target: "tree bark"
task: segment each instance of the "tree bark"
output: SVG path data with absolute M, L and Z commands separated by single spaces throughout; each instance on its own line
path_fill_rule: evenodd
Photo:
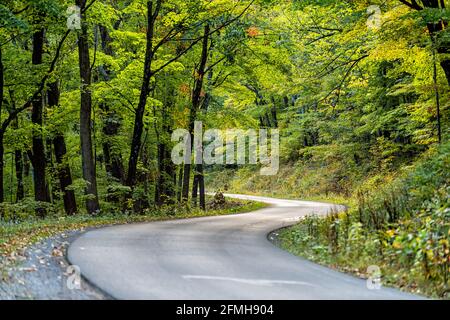
M 118 134 L 121 126 L 121 120 L 115 112 L 110 110 L 110 109 L 106 103 L 102 103 L 100 107 L 105 114 L 103 121 L 103 126 L 102 130 L 105 138 L 102 146 L 105 164 L 105 168 L 108 175 L 118 182 L 125 183 L 125 178 L 124 169 L 122 159 L 122 155 L 116 150 L 110 147 L 111 145 Z M 111 44 L 112 40 L 106 27 L 99 25 L 100 36 L 101 38 L 102 51 L 109 56 L 113 56 L 114 54 Z M 110 81 L 111 73 L 107 66 L 100 66 L 100 73 L 102 76 L 104 81 Z
M 83 12 L 81 15 L 82 24 L 78 38 L 79 64 L 80 71 L 81 85 L 80 130 L 80 135 L 83 177 L 87 184 L 85 193 L 89 196 L 86 201 L 86 208 L 89 213 L 94 213 L 100 210 L 97 190 L 96 171 L 93 151 L 91 129 L 92 95 L 91 97 L 91 68 L 89 54 L 89 50 L 87 26 Z M 81 8 L 82 13 L 86 5 L 86 0 L 76 0 L 76 4 Z
M 66 189 L 72 184 L 72 178 L 70 168 L 66 162 L 67 161 L 66 157 L 67 151 L 64 136 L 61 134 L 57 134 L 53 140 L 55 158 L 58 164 L 58 176 L 60 183 L 60 187 L 63 194 L 63 198 L 65 211 L 67 215 L 74 215 L 77 211 L 77 207 L 75 195 L 73 190 Z
M 152 63 L 154 54 L 153 49 L 153 41 L 156 18 L 158 18 L 161 1 L 158 1 L 154 12 L 153 11 L 153 1 L 147 1 L 147 24 L 146 47 L 143 80 L 141 88 L 139 102 L 136 110 L 132 140 L 128 166 L 128 173 L 126 183 L 127 186 L 133 188 L 136 182 L 137 166 L 140 151 L 142 143 L 141 140 L 144 126 L 143 119 L 148 96 L 152 89 L 150 87 L 150 83 L 152 75 Z
M 24 198 L 24 193 L 23 172 L 23 155 L 21 150 L 17 149 L 14 151 L 15 167 L 15 172 L 17 188 L 16 191 L 16 202 L 18 202 Z M 18 129 L 19 127 L 18 119 L 16 116 L 16 118 L 12 123 L 14 129 Z
M 3 133 L 0 133 L 0 203 L 3 203 L 4 201 L 4 146 L 3 141 L 4 136 Z
M 182 193 L 183 177 L 183 166 L 180 166 L 179 171 L 177 185 L 177 201 L 180 202 L 181 202 Z
M 115 150 L 111 149 L 111 145 L 118 134 L 120 129 L 121 121 L 118 116 L 115 112 L 111 112 L 106 104 L 101 104 L 100 107 L 105 114 L 103 121 L 103 126 L 102 131 L 105 138 L 102 144 L 103 154 L 105 163 L 105 167 L 107 174 L 115 180 L 119 182 L 124 182 L 124 171 L 121 154 Z
M 4 132 L 0 127 L 0 203 L 4 203 L 4 147 Z M 2 57 L 2 48 L 0 45 L 0 115 L 1 115 L 3 103 L 4 95 L 4 67 Z
M 194 206 L 197 206 L 198 200 L 197 201 L 198 197 L 199 181 L 199 177 L 197 173 L 197 171 L 194 175 L 192 190 L 192 202 Z
M 72 184 L 72 180 L 71 171 L 68 163 L 66 158 L 67 152 L 65 140 L 64 136 L 62 132 L 56 132 L 52 142 L 55 156 L 56 163 L 58 164 L 57 173 L 59 180 L 60 184 L 60 188 L 63 195 L 64 207 L 67 215 L 74 215 L 77 211 L 77 206 L 74 191 L 66 189 Z M 57 82 L 54 82 L 49 85 L 48 96 L 48 101 L 49 107 L 54 107 L 59 105 L 59 90 Z
M 204 28 L 204 35 L 202 45 L 202 50 L 199 67 L 196 71 L 196 78 L 192 98 L 192 104 L 190 112 L 189 125 L 189 129 L 191 136 L 191 147 L 194 140 L 194 126 L 197 114 L 198 111 L 201 105 L 204 79 L 208 57 L 210 25 L 206 24 Z M 196 163 L 195 167 L 194 184 L 198 183 L 198 189 L 200 192 L 199 196 L 200 200 L 200 207 L 204 210 L 206 209 L 205 202 L 205 190 L 204 186 L 203 163 Z M 190 164 L 185 164 L 184 173 L 185 180 L 184 182 L 185 191 L 189 191 L 190 168 L 191 170 Z M 192 191 L 195 191 L 195 197 L 197 192 L 197 188 L 195 185 Z M 183 198 L 187 199 L 188 194 L 183 194 Z M 201 152 L 201 150 L 197 150 L 197 152 Z
M 15 160 L 16 178 L 17 182 L 16 197 L 16 203 L 24 198 L 24 193 L 23 172 L 23 164 L 22 153 L 20 150 L 16 150 L 15 153 Z
M 173 87 L 166 91 L 166 101 L 163 105 L 161 112 L 162 123 L 161 128 L 158 128 L 155 123 L 155 129 L 157 133 L 158 150 L 158 177 L 155 195 L 155 202 L 157 205 L 172 204 L 175 202 L 176 192 L 176 169 L 171 159 L 170 145 L 168 141 L 170 141 L 173 130 L 173 119 L 168 112 L 173 108 L 174 104 L 175 91 Z
M 31 119 L 34 126 L 39 128 L 33 130 L 32 147 L 32 157 L 34 190 L 35 200 L 39 202 L 50 202 L 50 198 L 48 188 L 46 181 L 46 164 L 45 147 L 41 130 L 43 123 L 43 98 L 41 93 L 32 101 L 32 110 Z M 38 65 L 42 64 L 44 36 L 44 29 L 41 29 L 33 34 L 33 40 L 32 65 Z M 46 213 L 45 208 L 38 205 L 37 210 L 37 214 L 42 217 L 44 217 Z

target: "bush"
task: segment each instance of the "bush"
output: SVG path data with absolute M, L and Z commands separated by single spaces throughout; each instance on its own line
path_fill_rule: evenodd
M 424 293 L 438 297 L 449 297 L 450 289 L 449 283 L 450 265 L 450 147 L 448 143 L 433 151 L 402 176 L 383 187 L 370 192 L 363 188 L 358 194 L 359 203 L 357 207 L 348 212 L 338 214 L 333 213 L 325 217 L 307 217 L 297 226 L 282 233 L 283 246 L 290 251 L 327 265 L 334 265 L 345 271 L 364 273 L 368 266 L 377 265 L 381 267 L 385 276 L 384 283 L 394 285 L 416 292 Z

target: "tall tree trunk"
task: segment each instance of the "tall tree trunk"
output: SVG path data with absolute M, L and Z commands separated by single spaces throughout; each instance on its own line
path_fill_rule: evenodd
M 182 193 L 183 177 L 183 166 L 180 166 L 179 171 L 177 185 L 177 201 L 180 202 L 181 202 Z
M 46 141 L 46 157 L 47 175 L 49 175 L 49 178 L 47 183 L 49 191 L 49 194 L 51 202 L 52 203 L 59 199 L 58 189 L 55 185 L 54 180 L 55 179 L 54 174 L 56 171 L 55 165 L 53 161 L 53 142 L 51 138 L 47 138 Z
M 60 183 L 60 187 L 63 194 L 64 207 L 66 214 L 71 215 L 75 214 L 77 211 L 77 207 L 75 195 L 73 190 L 66 189 L 72 184 L 72 180 L 70 168 L 67 162 L 66 156 L 67 152 L 66 147 L 64 136 L 61 134 L 57 134 L 53 140 L 55 158 L 58 164 L 58 176 Z
M 106 104 L 101 104 L 100 108 L 101 108 L 105 115 L 103 119 L 103 126 L 102 131 L 104 136 L 104 140 L 102 146 L 106 170 L 107 174 L 115 180 L 119 182 L 124 182 L 124 171 L 121 154 L 118 151 L 111 148 L 111 144 L 113 143 L 119 132 L 120 126 L 121 121 L 118 116 L 115 112 L 111 112 Z
M 168 146 L 163 142 L 158 143 L 158 169 L 159 173 L 158 178 L 156 185 L 155 201 L 157 205 L 171 204 L 174 202 L 175 192 L 174 180 L 175 170 L 171 161 L 170 154 Z
M 195 172 L 193 181 L 192 192 L 192 202 L 194 206 L 197 206 L 198 200 L 197 202 L 198 197 L 199 181 L 199 177 L 197 173 L 198 172 Z
M 4 132 L 0 127 L 0 203 L 4 202 L 4 147 Z M 0 115 L 1 115 L 3 103 L 4 95 L 4 69 L 2 57 L 2 48 L 0 45 Z
M 173 107 L 175 92 L 172 87 L 170 90 L 166 92 L 166 98 L 167 100 L 163 105 L 161 112 L 162 124 L 160 129 L 155 125 L 155 129 L 157 133 L 158 147 L 157 149 L 158 153 L 158 177 L 155 195 L 155 201 L 157 205 L 169 204 L 173 204 L 176 196 L 176 169 L 171 159 L 171 155 L 169 142 L 173 131 L 173 120 L 168 111 Z
M 67 154 L 66 145 L 63 133 L 58 131 L 55 135 L 53 139 L 53 147 L 56 161 L 58 165 L 57 172 L 60 184 L 60 188 L 63 195 L 64 206 L 66 214 L 71 215 L 77 213 L 77 206 L 74 191 L 66 189 L 72 184 L 72 180 L 71 171 L 69 165 L 67 162 L 66 155 Z M 48 101 L 49 107 L 54 107 L 59 105 L 59 90 L 57 82 L 54 82 L 49 85 L 48 94 Z
M 102 129 L 104 137 L 104 141 L 102 145 L 106 171 L 108 175 L 117 181 L 124 183 L 125 177 L 121 153 L 116 149 L 111 148 L 111 145 L 119 132 L 121 124 L 121 120 L 115 111 L 111 111 L 106 102 L 100 105 L 101 110 L 105 113 L 103 120 L 103 127 Z M 101 38 L 102 51 L 109 56 L 113 56 L 114 54 L 111 44 L 112 39 L 109 34 L 108 30 L 105 26 L 99 25 L 100 36 Z M 107 66 L 100 66 L 99 69 L 101 75 L 104 81 L 110 81 L 111 77 L 111 73 Z
M 4 136 L 2 132 L 0 132 L 0 203 L 3 203 L 4 201 L 4 142 Z
M 278 128 L 278 124 L 277 109 L 277 103 L 274 97 L 272 97 L 272 105 L 273 103 L 270 113 L 271 111 L 271 116 L 274 128 Z
M 33 130 L 32 147 L 32 157 L 34 190 L 35 200 L 39 202 L 50 202 L 50 198 L 48 188 L 46 181 L 46 164 L 45 147 L 41 130 L 43 123 L 43 98 L 41 94 L 32 102 L 32 112 L 31 117 L 32 123 L 39 129 Z M 33 34 L 33 42 L 32 65 L 38 65 L 42 64 L 44 36 L 44 30 L 42 29 Z M 46 215 L 45 208 L 38 206 L 37 210 L 37 214 L 42 217 Z
M 156 18 L 158 17 L 161 4 L 159 0 L 153 13 L 153 1 L 147 1 L 147 23 L 146 46 L 143 80 L 141 88 L 139 102 L 136 110 L 132 140 L 128 166 L 128 173 L 126 183 L 127 186 L 134 187 L 136 181 L 137 167 L 139 155 L 142 143 L 142 135 L 144 126 L 143 119 L 148 96 L 152 89 L 150 87 L 150 83 L 152 75 L 152 63 L 154 54 L 153 49 L 153 41 Z
M 24 193 L 23 172 L 23 155 L 21 150 L 17 149 L 14 151 L 15 167 L 15 172 L 17 188 L 16 191 L 16 202 L 18 202 L 24 198 Z M 19 128 L 18 117 L 16 117 L 16 118 L 12 123 L 12 125 L 14 129 L 18 129 Z
M 16 203 L 24 198 L 24 193 L 23 172 L 23 162 L 22 153 L 20 150 L 16 150 L 15 153 L 15 160 L 16 178 L 17 182 L 16 197 Z
M 191 170 L 191 164 L 187 163 L 186 162 L 183 166 L 183 180 L 182 185 L 181 200 L 184 202 L 188 201 L 189 197 L 190 178 Z
M 89 50 L 87 26 L 84 15 L 84 12 L 81 16 L 82 23 L 81 30 L 78 37 L 79 63 L 81 83 L 80 132 L 80 133 L 83 178 L 87 182 L 86 191 L 86 195 L 88 195 L 86 202 L 86 208 L 89 213 L 94 213 L 100 210 L 98 198 L 97 187 L 95 162 L 93 152 L 91 129 L 91 113 L 92 109 L 91 84 L 91 70 L 89 54 Z M 81 8 L 82 13 L 86 5 L 86 0 L 76 0 L 76 4 Z
M 23 152 L 23 156 L 22 157 L 23 161 L 24 175 L 25 177 L 29 177 L 30 173 L 30 160 L 29 162 L 28 154 L 25 152 Z
M 194 126 L 198 110 L 200 109 L 202 98 L 202 94 L 204 79 L 208 57 L 209 43 L 209 37 L 210 27 L 207 23 L 204 28 L 204 34 L 202 46 L 202 50 L 200 62 L 198 70 L 196 72 L 196 79 L 192 97 L 192 103 L 189 122 L 189 128 L 191 136 L 191 146 L 194 140 Z M 199 199 L 200 197 L 200 207 L 204 210 L 206 209 L 205 202 L 205 190 L 204 186 L 203 163 L 196 163 L 195 168 L 195 172 L 194 179 L 198 185 L 198 189 L 200 192 Z M 186 164 L 184 171 L 189 170 L 187 177 L 185 173 L 187 188 L 189 187 L 190 166 L 186 167 Z M 197 189 L 194 185 L 195 188 L 193 189 L 197 194 Z M 197 150 L 197 152 L 201 152 L 203 150 Z

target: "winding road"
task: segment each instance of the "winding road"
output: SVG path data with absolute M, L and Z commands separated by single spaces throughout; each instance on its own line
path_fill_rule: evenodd
M 239 195 L 225 195 L 230 197 L 271 203 L 269 207 L 250 213 L 243 214 L 156 222 L 108 227 L 84 233 L 71 244 L 68 250 L 68 258 L 71 263 L 80 267 L 82 275 L 92 283 L 111 296 L 118 299 L 151 299 L 196 300 L 227 299 L 231 300 L 328 299 L 418 299 L 419 297 L 388 288 L 373 290 L 367 289 L 366 281 L 318 265 L 284 251 L 272 244 L 266 237 L 271 231 L 294 224 L 299 217 L 312 213 L 325 214 L 334 207 L 329 204 Z

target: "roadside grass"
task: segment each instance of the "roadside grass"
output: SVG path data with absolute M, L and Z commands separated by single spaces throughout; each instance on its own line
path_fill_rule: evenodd
M 372 276 L 377 276 L 370 268 L 374 266 L 379 269 L 380 280 L 383 286 L 400 289 L 402 291 L 420 295 L 431 298 L 444 299 L 449 299 L 448 291 L 442 288 L 449 285 L 426 276 L 416 268 L 411 268 L 401 265 L 398 260 L 404 259 L 399 255 L 393 259 L 386 256 L 387 254 L 376 253 L 374 249 L 377 246 L 369 244 L 379 241 L 374 237 L 370 237 L 369 240 L 362 241 L 359 246 L 365 249 L 339 252 L 335 252 L 331 245 L 325 241 L 315 239 L 309 235 L 309 231 L 310 223 L 303 221 L 294 226 L 280 230 L 277 243 L 281 248 L 295 255 L 329 268 L 363 279 L 368 279 Z M 385 251 L 390 251 L 387 247 Z M 390 254 L 392 257 L 392 250 Z
M 70 216 L 49 217 L 44 219 L 31 218 L 18 222 L 4 222 L 0 221 L 0 258 L 10 255 L 46 238 L 54 236 L 64 232 L 77 230 L 81 231 L 86 228 L 125 224 L 190 218 L 212 216 L 229 215 L 249 212 L 264 208 L 267 204 L 253 201 L 233 200 L 232 202 L 228 201 L 230 205 L 222 208 L 211 210 L 203 211 L 197 208 L 183 207 L 167 207 L 150 210 L 140 215 L 134 214 L 126 215 L 122 213 L 116 213 L 100 214 L 96 216 L 85 214 Z

